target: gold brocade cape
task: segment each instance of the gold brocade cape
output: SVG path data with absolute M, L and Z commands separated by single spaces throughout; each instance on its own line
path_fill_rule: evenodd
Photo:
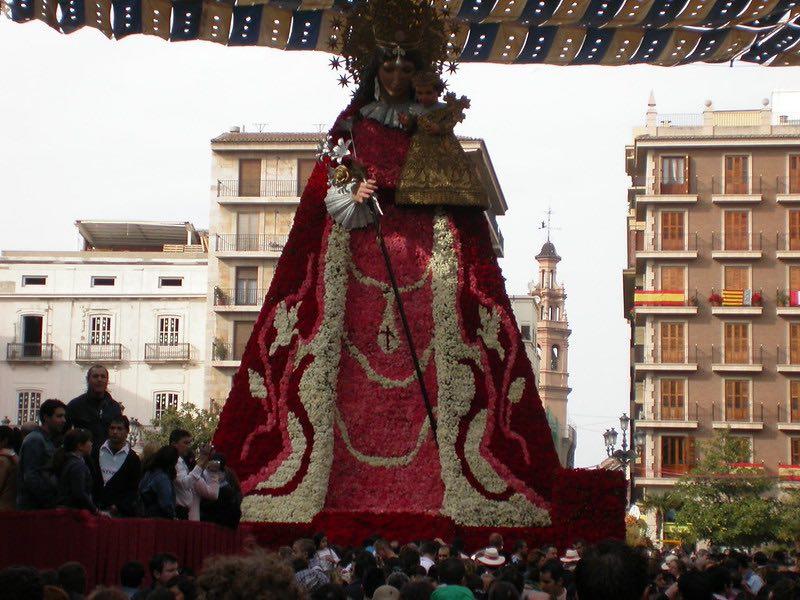
M 453 132 L 454 126 L 463 118 L 461 112 L 456 106 L 449 105 L 419 116 L 417 129 L 412 138 L 395 196 L 395 204 L 400 205 L 436 205 L 488 207 L 488 196 L 472 163 Z M 426 120 L 441 127 L 441 134 L 432 134 L 426 133 L 423 126 Z

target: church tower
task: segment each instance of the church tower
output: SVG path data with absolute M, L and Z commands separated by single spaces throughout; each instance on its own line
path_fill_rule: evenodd
M 566 294 L 564 286 L 560 284 L 557 275 L 557 266 L 561 259 L 549 237 L 536 256 L 538 267 L 538 279 L 530 284 L 529 293 L 538 300 L 537 351 L 540 364 L 539 392 L 551 427 L 556 448 L 562 465 L 573 466 L 576 441 L 576 429 L 567 423 L 567 403 L 570 390 L 568 383 L 569 369 L 569 337 L 571 332 L 569 328 L 565 305 Z

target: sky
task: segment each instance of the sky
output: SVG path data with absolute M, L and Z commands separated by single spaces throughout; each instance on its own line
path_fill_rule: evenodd
M 0 250 L 78 250 L 76 219 L 187 220 L 202 228 L 208 225 L 210 202 L 210 139 L 234 125 L 259 125 L 270 131 L 314 131 L 329 126 L 350 96 L 337 85 L 326 54 L 221 46 L 203 42 L 168 43 L 156 38 L 135 35 L 115 43 L 88 28 L 66 37 L 37 22 L 20 26 L 0 17 L 0 56 L 4 57 L 0 85 Z M 549 206 L 553 211 L 552 240 L 562 258 L 558 275 L 567 288 L 567 311 L 572 331 L 569 352 L 571 394 L 567 416 L 578 430 L 577 466 L 597 465 L 605 456 L 601 432 L 615 424 L 629 402 L 628 331 L 622 308 L 622 271 L 626 260 L 625 227 L 627 178 L 624 169 L 624 146 L 632 141 L 632 127 L 642 125 L 651 89 L 661 113 L 700 113 L 707 98 L 719 109 L 756 109 L 773 91 L 800 89 L 800 69 L 715 65 L 684 66 L 680 68 L 465 64 L 448 80 L 453 91 L 471 97 L 472 107 L 457 133 L 484 138 L 510 209 L 498 222 L 505 237 L 505 258 L 501 260 L 509 294 L 525 293 L 536 272 L 535 257 L 546 237 L 537 227 Z

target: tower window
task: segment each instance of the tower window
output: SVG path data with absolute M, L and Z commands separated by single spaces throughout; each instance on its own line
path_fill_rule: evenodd
M 557 345 L 553 345 L 551 348 L 550 354 L 551 370 L 555 371 L 559 369 L 559 348 Z

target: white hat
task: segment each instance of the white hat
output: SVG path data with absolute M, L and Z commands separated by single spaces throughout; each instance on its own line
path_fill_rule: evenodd
M 485 566 L 494 567 L 502 566 L 506 561 L 505 557 L 503 557 L 495 547 L 488 547 L 474 555 L 474 560 L 480 564 Z
M 664 561 L 661 566 L 662 571 L 663 570 L 668 570 L 669 568 L 669 563 L 673 561 L 679 561 L 678 557 L 674 554 L 670 554 L 665 557 Z
M 580 561 L 580 557 L 578 553 L 575 549 L 567 549 L 564 556 L 560 559 L 562 563 L 571 563 Z

